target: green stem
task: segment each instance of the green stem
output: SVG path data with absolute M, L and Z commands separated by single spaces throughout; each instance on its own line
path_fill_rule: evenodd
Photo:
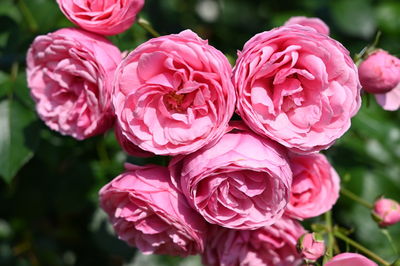
M 397 249 L 389 232 L 386 228 L 381 228 L 381 231 L 385 236 L 388 240 L 391 246 L 396 254 L 399 255 L 399 253 Z
M 16 0 L 18 8 L 26 21 L 28 25 L 29 30 L 34 33 L 35 32 L 37 32 L 38 28 L 38 24 L 35 19 L 28 7 L 26 5 L 24 1 L 25 0 Z
M 378 31 L 375 37 L 374 41 L 371 46 L 371 50 L 375 50 L 378 45 L 378 44 L 380 40 L 381 35 L 381 31 Z
M 340 191 L 341 194 L 349 198 L 366 207 L 367 208 L 372 209 L 373 207 L 373 205 L 355 194 L 352 192 L 348 190 L 343 187 L 342 187 Z
M 325 213 L 325 219 L 326 225 L 328 232 L 328 241 L 327 250 L 323 260 L 324 260 L 323 263 L 324 264 L 328 261 L 333 257 L 333 248 L 335 240 L 334 238 L 333 231 L 332 215 L 331 211 L 329 211 Z
M 148 32 L 154 37 L 159 37 L 160 35 L 152 26 L 148 21 L 142 18 L 139 18 L 137 21 L 138 25 L 142 27 L 142 28 Z
M 362 96 L 363 98 L 362 97 L 363 102 L 367 103 L 365 104 L 367 108 L 370 106 L 370 101 L 371 103 L 370 97 L 371 99 L 371 95 L 370 93 L 366 93 L 365 90 L 363 94 L 362 92 Z
M 353 240 L 344 235 L 340 232 L 336 230 L 334 232 L 334 236 L 344 241 L 363 253 L 372 259 L 376 261 L 385 266 L 390 266 L 390 263 L 383 259 L 375 253 L 365 247 Z
M 368 47 L 364 47 L 360 52 L 355 55 L 354 60 L 356 66 L 358 67 L 362 61 L 362 59 L 367 51 L 368 49 Z
M 380 40 L 381 35 L 381 31 L 378 31 L 372 44 L 365 47 L 357 54 L 355 56 L 354 61 L 357 67 L 363 60 L 361 59 L 364 59 L 377 49 L 378 44 Z
M 10 77 L 14 83 L 17 78 L 19 70 L 19 63 L 16 61 L 15 61 L 12 63 Z

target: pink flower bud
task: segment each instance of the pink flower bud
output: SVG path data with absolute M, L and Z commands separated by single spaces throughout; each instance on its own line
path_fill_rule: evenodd
M 373 216 L 377 221 L 379 225 L 379 226 L 384 227 L 392 225 L 397 223 L 400 222 L 400 204 L 394 200 L 381 197 L 381 198 L 376 201 L 374 205 Z
M 319 259 L 320 257 L 324 255 L 325 251 L 325 244 L 322 236 L 316 233 L 307 233 L 305 234 L 299 238 L 298 243 L 298 250 L 307 261 L 315 261 Z
M 394 56 L 383 50 L 377 50 L 377 51 L 368 56 L 367 59 L 362 62 L 359 67 L 359 76 L 360 82 L 364 90 L 370 93 L 384 93 L 389 91 L 395 88 L 400 81 L 400 60 Z

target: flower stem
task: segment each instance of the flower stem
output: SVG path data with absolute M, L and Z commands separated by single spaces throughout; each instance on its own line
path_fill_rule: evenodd
M 149 21 L 140 17 L 137 21 L 138 25 L 148 32 L 154 37 L 159 37 L 160 35 L 152 26 Z
M 374 41 L 371 46 L 371 51 L 376 49 L 376 47 L 377 47 L 380 40 L 381 35 L 381 31 L 378 31 L 376 34 Z
M 13 82 L 15 82 L 18 76 L 19 68 L 19 63 L 16 61 L 14 61 L 11 66 L 11 77 L 10 77 Z
M 399 253 L 397 249 L 389 232 L 386 228 L 381 228 L 381 231 L 384 236 L 385 234 L 385 236 L 388 240 L 391 246 L 396 254 L 399 255 Z
M 349 198 L 366 207 L 367 208 L 372 209 L 373 207 L 373 205 L 355 194 L 352 192 L 343 187 L 342 187 L 340 191 L 341 194 Z
M 382 31 L 378 31 L 372 44 L 369 45 L 363 48 L 359 53 L 355 55 L 354 60 L 354 61 L 357 67 L 360 63 L 373 52 L 377 49 L 377 46 L 380 40 L 381 32 Z
M 333 232 L 332 219 L 332 215 L 331 211 L 329 211 L 325 213 L 325 220 L 328 233 L 328 242 L 327 249 L 326 253 L 324 257 L 324 264 L 333 257 L 333 248 L 335 240 L 334 237 Z
M 334 236 L 344 241 L 371 258 L 372 259 L 376 261 L 385 266 L 390 266 L 390 263 L 385 260 L 370 250 L 353 240 L 349 238 L 337 230 L 334 231 Z
M 356 66 L 358 67 L 362 61 L 362 57 L 363 58 L 365 54 L 368 49 L 368 47 L 364 47 L 360 52 L 355 55 L 354 59 L 353 59 Z

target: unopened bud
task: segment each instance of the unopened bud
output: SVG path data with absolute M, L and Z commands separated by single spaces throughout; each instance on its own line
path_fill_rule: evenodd
M 324 255 L 325 251 L 325 244 L 323 238 L 320 234 L 316 233 L 306 233 L 299 238 L 297 247 L 299 252 L 307 261 L 313 262 L 317 260 L 322 256 Z
M 363 61 L 358 68 L 359 72 L 359 76 L 360 82 L 364 90 L 370 93 L 378 94 L 385 93 L 395 88 L 400 81 L 400 60 L 396 57 L 391 55 L 387 52 L 383 50 L 376 50 Z
M 400 222 L 400 204 L 394 200 L 381 197 L 376 201 L 374 205 L 374 209 L 372 213 L 373 218 L 378 222 L 379 226 L 384 227 L 386 227 L 397 223 Z

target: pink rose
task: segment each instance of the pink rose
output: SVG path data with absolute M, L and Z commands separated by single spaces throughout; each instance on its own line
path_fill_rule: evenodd
M 394 56 L 383 50 L 378 50 L 373 53 L 366 58 L 359 66 L 359 76 L 361 84 L 364 90 L 370 93 L 384 93 L 388 92 L 396 87 L 400 82 L 400 60 Z
M 325 245 L 324 240 L 322 236 L 316 233 L 306 233 L 299 239 L 298 250 L 307 261 L 314 262 L 316 261 L 325 254 Z
M 278 28 L 258 34 L 249 40 L 245 45 L 243 51 L 238 53 L 238 59 L 234 68 L 233 81 L 237 91 L 237 108 L 244 121 L 256 132 L 261 135 L 272 139 L 296 152 L 305 153 L 313 152 L 330 147 L 334 141 L 345 133 L 350 126 L 350 118 L 355 115 L 360 106 L 360 87 L 356 68 L 346 49 L 338 42 L 309 28 L 298 25 L 291 25 Z
M 232 230 L 216 226 L 210 228 L 209 237 L 202 257 L 204 265 L 217 266 L 231 266 L 235 265 L 258 266 L 271 266 L 275 265 L 284 266 L 295 266 L 301 264 L 301 257 L 296 248 L 297 239 L 306 232 L 298 222 L 285 217 L 283 217 L 273 225 L 260 228 L 256 230 Z
M 381 227 L 386 227 L 397 223 L 400 222 L 400 204 L 394 200 L 381 197 L 381 198 L 377 200 L 374 204 L 373 217 L 377 219 L 377 221 Z
M 154 156 L 154 154 L 146 151 L 144 151 L 137 146 L 128 140 L 126 138 L 122 133 L 120 127 L 116 123 L 114 131 L 116 139 L 119 144 L 125 152 L 132 156 L 139 157 L 150 157 Z
M 239 127 L 226 134 L 213 146 L 208 146 L 192 154 L 175 158 L 170 163 L 171 174 L 176 183 L 180 187 L 192 206 L 210 223 L 217 224 L 224 227 L 236 229 L 253 229 L 272 224 L 281 217 L 288 200 L 292 178 L 292 174 L 282 147 L 271 141 L 260 137 L 247 130 L 242 129 Z
M 379 105 L 381 105 L 384 110 L 391 111 L 395 111 L 399 109 L 400 107 L 400 82 L 395 88 L 386 93 L 374 94 L 375 98 Z
M 112 126 L 114 118 L 111 107 L 112 82 L 115 70 L 121 59 L 121 54 L 118 48 L 106 39 L 100 36 L 77 29 L 68 28 L 59 30 L 53 33 L 36 37 L 28 50 L 27 59 L 27 78 L 33 99 L 36 103 L 37 112 L 46 125 L 64 135 L 69 135 L 81 140 L 106 131 Z
M 297 155 L 292 153 L 289 157 L 293 173 L 293 180 L 291 190 L 290 201 L 285 212 L 290 216 L 300 220 L 317 216 L 331 209 L 336 202 L 339 196 L 340 184 L 340 178 L 334 169 L 323 154 Z
M 285 22 L 284 26 L 286 26 L 298 24 L 303 26 L 307 26 L 312 28 L 318 32 L 325 35 L 329 35 L 330 31 L 328 26 L 327 26 L 325 22 L 318 18 L 310 18 L 303 16 L 294 16 L 289 19 L 289 20 Z
M 334 256 L 331 260 L 327 262 L 324 266 L 378 266 L 378 264 L 359 254 L 353 253 L 341 253 L 341 254 Z
M 143 167 L 125 164 L 127 171 L 120 175 L 100 190 L 100 205 L 108 215 L 119 238 L 136 247 L 146 254 L 162 254 L 184 256 L 196 254 L 203 251 L 206 232 L 206 223 L 187 203 L 185 197 L 174 188 L 170 182 L 170 176 L 167 168 L 154 165 L 143 166 Z
M 231 73 L 231 67 L 225 56 L 189 30 L 180 33 L 152 39 L 138 47 L 124 59 L 117 70 L 113 102 L 119 125 L 125 137 L 130 141 L 145 150 L 161 155 L 168 155 L 187 154 L 195 151 L 207 144 L 220 138 L 226 129 L 229 120 L 233 114 L 235 102 L 235 92 L 230 79 Z
M 86 30 L 104 35 L 113 35 L 121 33 L 128 29 L 134 23 L 136 16 L 140 11 L 144 4 L 144 0 L 110 0 L 106 1 L 74 0 L 56 0 L 61 10 L 69 20 L 78 26 Z

